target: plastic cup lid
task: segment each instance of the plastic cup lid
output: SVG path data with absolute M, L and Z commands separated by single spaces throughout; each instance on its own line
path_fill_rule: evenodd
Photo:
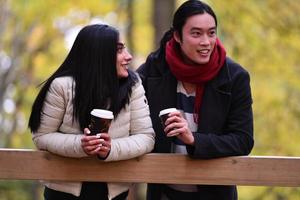
M 98 109 L 94 109 L 91 111 L 91 115 L 102 118 L 108 119 L 112 119 L 114 118 L 113 114 L 114 113 L 108 110 Z
M 167 109 L 161 110 L 159 114 L 159 116 L 173 112 L 177 111 L 177 109 L 175 108 L 169 108 Z

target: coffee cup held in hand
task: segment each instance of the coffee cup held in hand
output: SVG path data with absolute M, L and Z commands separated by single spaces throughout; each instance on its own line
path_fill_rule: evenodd
M 164 130 L 166 126 L 165 125 L 165 121 L 167 120 L 169 113 L 171 113 L 177 111 L 177 109 L 175 108 L 170 108 L 162 110 L 161 110 L 159 114 L 159 115 L 161 122 L 161 123 L 163 127 Z
M 107 110 L 97 109 L 93 109 L 91 112 L 91 123 L 89 129 L 90 127 L 91 134 L 89 135 L 95 135 L 99 133 L 107 133 L 111 123 L 114 117 L 112 112 Z

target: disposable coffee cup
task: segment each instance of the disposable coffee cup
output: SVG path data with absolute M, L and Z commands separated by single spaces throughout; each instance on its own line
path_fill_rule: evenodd
M 165 121 L 167 120 L 169 113 L 171 113 L 177 111 L 177 109 L 175 108 L 170 108 L 162 110 L 161 110 L 159 114 L 159 117 L 161 121 L 161 123 L 163 127 L 164 130 L 165 128 Z
M 113 114 L 112 112 L 108 110 L 98 109 L 93 109 L 90 114 L 91 114 L 91 119 L 90 128 L 89 126 L 91 133 L 90 135 L 95 135 L 99 133 L 107 133 L 109 129 L 111 122 L 114 118 Z

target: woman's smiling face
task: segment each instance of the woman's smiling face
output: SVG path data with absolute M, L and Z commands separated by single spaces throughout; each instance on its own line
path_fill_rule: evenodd
M 128 69 L 129 63 L 130 63 L 132 59 L 132 55 L 130 54 L 126 48 L 124 43 L 123 42 L 119 42 L 117 45 L 117 62 L 116 60 L 117 68 L 117 74 L 118 78 L 124 78 L 128 77 Z

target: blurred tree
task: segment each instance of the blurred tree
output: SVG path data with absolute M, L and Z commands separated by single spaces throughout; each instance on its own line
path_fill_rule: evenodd
M 134 19 L 134 8 L 133 4 L 135 0 L 127 0 L 127 6 L 128 20 L 127 35 L 128 43 L 127 47 L 132 51 L 130 52 L 134 55 L 135 54 L 134 41 L 133 35 Z
M 283 1 L 277 0 L 248 0 L 244 1 L 234 0 L 229 1 L 215 0 L 208 1 L 215 10 L 218 16 L 219 21 L 218 28 L 219 36 L 225 45 L 228 55 L 232 57 L 244 66 L 250 71 L 253 95 L 253 101 L 255 129 L 255 145 L 252 154 L 259 155 L 279 155 L 298 156 L 300 151 L 300 128 L 299 124 L 300 92 L 299 71 L 300 59 L 298 55 L 300 54 L 300 19 L 295 17 L 300 10 L 300 6 L 299 1 L 287 0 Z M 267 199 L 274 200 L 289 199 L 293 200 L 300 199 L 300 188 L 262 187 L 240 187 L 240 200 Z
M 91 0 L 87 2 L 83 0 L 76 1 L 76 5 L 69 1 L 61 1 L 58 3 L 53 0 L 42 2 L 37 0 L 25 1 L 18 0 L 14 1 L 2 0 L 0 2 L 0 134 L 0 147 L 13 148 L 32 148 L 34 147 L 27 129 L 27 120 L 33 101 L 36 96 L 38 89 L 36 86 L 46 79 L 60 64 L 63 60 L 70 46 L 73 42 L 74 36 L 82 26 L 91 23 L 108 23 L 114 26 L 120 27 L 121 33 L 127 28 L 120 25 L 125 21 L 130 22 L 127 18 L 126 1 L 120 0 L 108 2 L 104 0 Z M 41 197 L 40 188 L 36 187 L 37 182 L 27 182 L 21 181 L 16 184 L 4 182 L 0 182 L 0 199 L 7 199 L 11 200 L 20 199 L 37 199 Z M 17 195 L 22 193 L 26 194 L 19 198 Z
M 154 31 L 155 39 L 154 38 L 155 49 L 159 47 L 160 41 L 165 31 L 169 30 L 171 28 L 172 24 L 173 13 L 175 8 L 176 1 L 174 0 L 163 0 L 165 1 L 158 0 L 154 0 L 153 7 L 153 26 L 155 27 Z

